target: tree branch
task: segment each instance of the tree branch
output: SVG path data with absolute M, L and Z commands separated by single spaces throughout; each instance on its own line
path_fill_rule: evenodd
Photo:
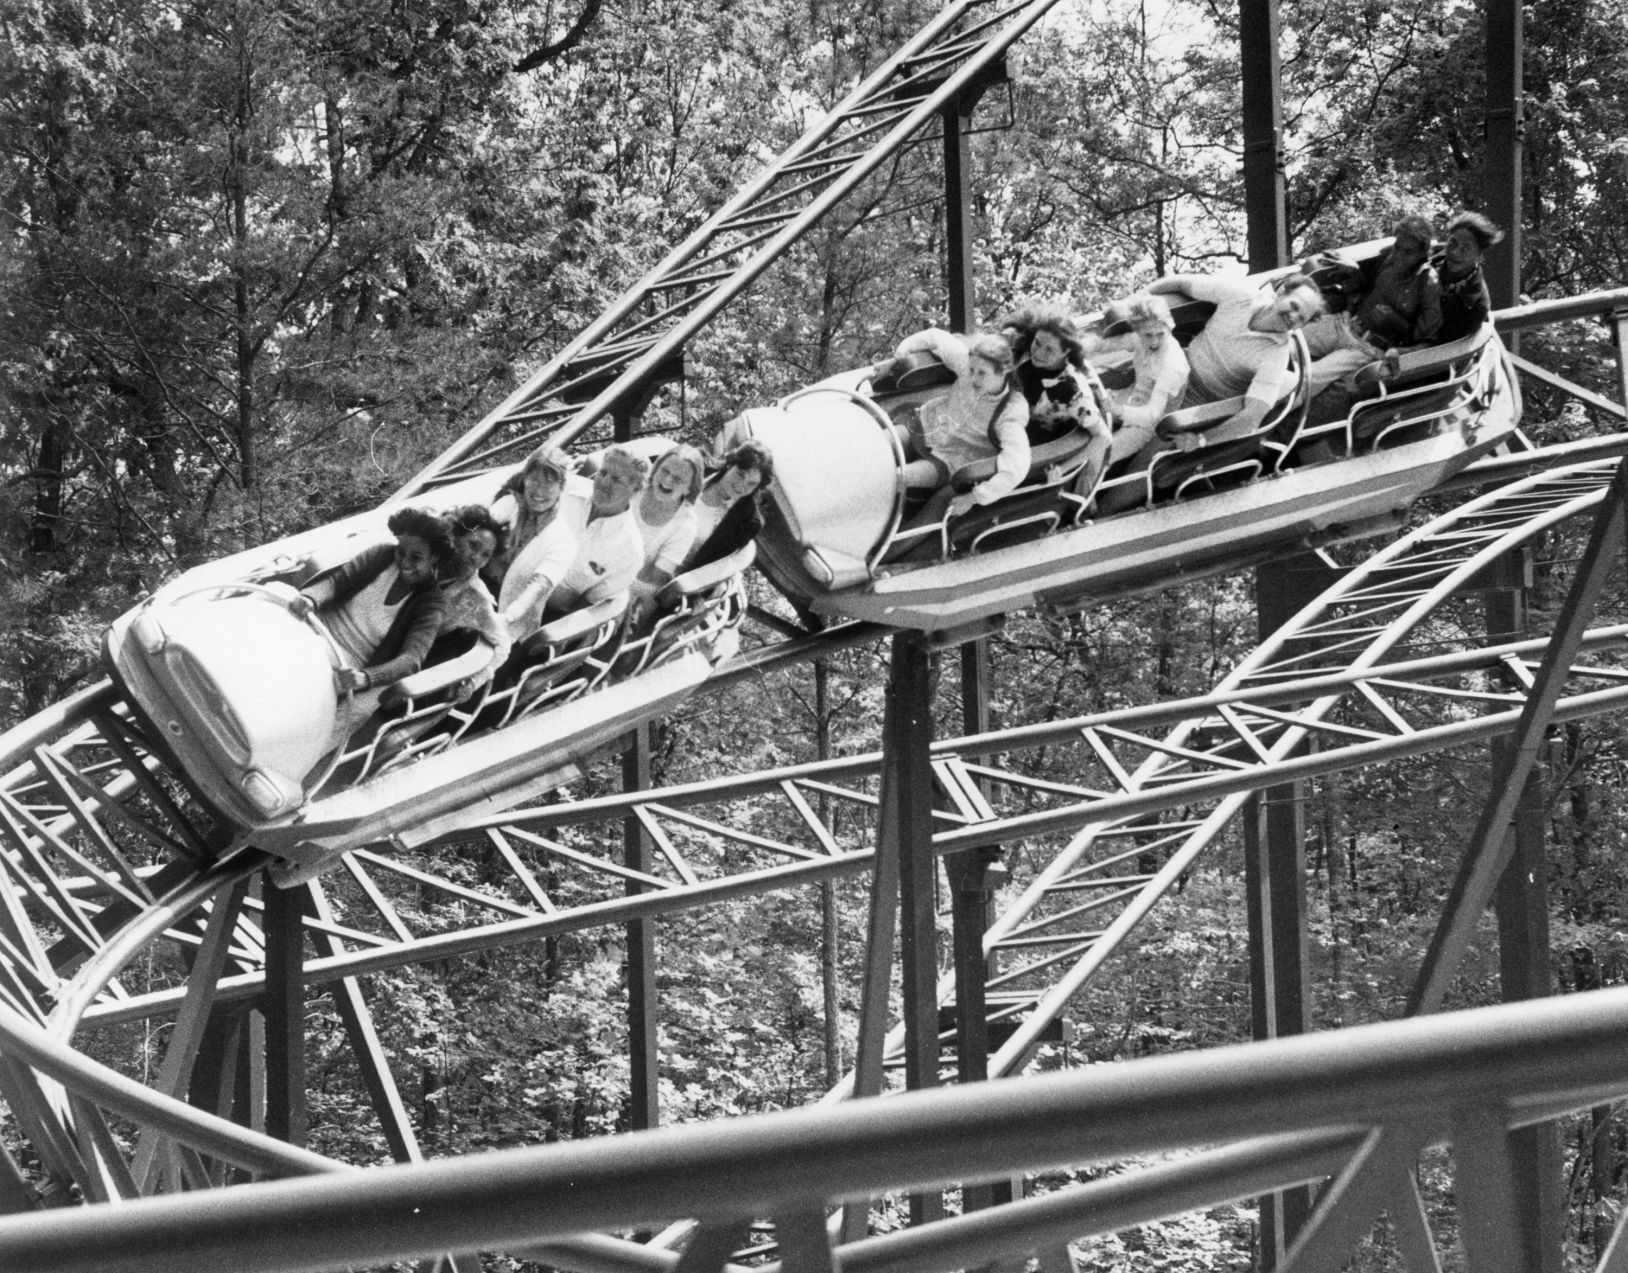
M 582 13 L 569 29 L 559 40 L 532 51 L 514 65 L 515 73 L 527 73 L 563 55 L 582 41 L 588 29 L 601 12 L 603 0 L 586 0 Z

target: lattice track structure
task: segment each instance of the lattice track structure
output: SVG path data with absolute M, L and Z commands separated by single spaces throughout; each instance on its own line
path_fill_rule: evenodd
M 961 0 L 947 5 L 919 33 L 860 83 L 851 93 L 497 407 L 397 493 L 400 499 L 519 460 L 543 440 L 565 445 L 675 376 L 687 342 L 755 281 L 817 222 L 920 136 L 936 119 L 1005 78 L 1004 55 L 1058 0 Z
M 322 992 L 335 1004 L 395 1156 L 421 1157 L 370 1018 L 362 979 L 374 973 L 870 870 L 881 758 L 872 756 L 439 826 L 397 852 L 357 851 L 331 876 L 301 887 L 299 986 L 271 984 L 289 968 L 267 953 L 289 938 L 262 893 L 262 857 L 211 824 L 106 683 L 89 689 L 0 738 L 0 1091 L 27 1145 L 0 1155 L 0 1212 L 36 1209 L 44 1192 L 96 1202 L 338 1170 L 341 1165 L 229 1120 L 255 1104 L 257 1018 L 234 1008 Z M 1604 462 L 1537 475 L 1468 504 L 1363 565 L 1203 698 L 938 744 L 931 759 L 940 799 L 936 852 L 1023 846 L 1050 864 L 990 930 L 988 1001 L 1016 1030 L 989 1063 L 996 1076 L 1020 1073 L 1041 1036 L 1256 791 L 1288 781 L 1490 739 L 1513 728 L 1544 647 L 1538 641 L 1478 649 L 1472 642 L 1410 658 L 1398 653 L 1494 560 L 1604 500 L 1611 472 Z M 578 437 L 662 379 L 686 342 L 810 227 L 948 107 L 1000 77 L 999 58 L 1053 3 L 955 3 L 515 394 L 398 494 L 399 499 L 516 459 L 539 441 Z M 1614 664 L 1624 630 L 1591 631 L 1554 710 L 1555 721 L 1620 710 L 1628 673 Z M 579 1238 L 550 1247 L 550 1262 L 585 1269 L 670 1267 L 676 1256 L 606 1239 Z M 657 845 L 658 867 L 631 871 L 604 844 L 629 818 Z M 1066 747 L 1079 754 L 1078 777 L 1066 783 L 1026 773 L 1024 755 Z M 143 1083 L 95 1062 L 163 1034 Z M 810 657 L 857 633 L 794 641 L 753 667 Z M 544 885 L 550 873 L 590 900 L 565 904 Z M 705 1227 L 691 1249 L 728 1254 Z M 478 857 L 479 884 L 447 863 Z M 781 1228 L 806 1235 L 812 1211 Z M 1288 1152 L 1285 1182 L 1306 1164 Z
M 941 852 L 1026 844 L 1050 860 L 989 931 L 990 1001 L 1017 1031 L 991 1059 L 992 1075 L 1019 1073 L 1045 1029 L 1261 788 L 1489 740 L 1519 717 L 1542 641 L 1476 647 L 1431 625 L 1495 561 L 1606 499 L 1615 465 L 1604 460 L 1523 479 L 1483 495 L 1392 546 L 1350 574 L 1266 643 L 1208 696 L 940 743 L 933 757 Z M 138 1087 L 84 1059 L 65 1074 L 51 1048 L 175 1016 L 148 1094 L 153 1103 L 199 1089 L 193 1082 L 213 1019 L 265 993 L 268 942 L 259 901 L 250 894 L 260 864 L 253 851 L 212 860 L 173 783 L 105 688 L 11 734 L 0 802 L 8 886 L 0 916 L 0 1029 L 9 1037 L 1 1087 L 41 1166 L 92 1201 L 222 1183 L 240 1171 L 275 1175 L 334 1169 L 334 1163 L 192 1111 L 145 1103 Z M 352 854 L 342 873 L 307 885 L 307 990 L 328 989 L 344 1017 L 387 1129 L 404 1158 L 417 1156 L 371 1025 L 359 979 L 375 972 L 867 870 L 872 862 L 863 820 L 835 832 L 831 809 L 876 807 L 881 757 L 875 755 L 475 820 L 397 856 Z M 1553 720 L 1566 721 L 1628 707 L 1627 627 L 1595 628 L 1585 638 Z M 661 870 L 636 876 L 589 836 L 634 818 L 660 848 Z M 1021 757 L 1073 746 L 1081 778 L 1067 785 L 1023 773 Z M 426 890 L 457 904 L 455 928 L 419 927 L 400 899 Z M 561 907 L 538 882 L 549 868 L 591 900 Z M 483 853 L 485 883 L 476 887 L 435 866 Z M 4 1164 L 13 1206 L 31 1198 L 25 1166 Z M 230 1075 L 209 1075 L 216 1110 L 236 1100 Z M 160 990 L 125 983 L 167 969 L 174 982 Z M 1429 638 L 1429 656 L 1395 658 L 1403 645 Z

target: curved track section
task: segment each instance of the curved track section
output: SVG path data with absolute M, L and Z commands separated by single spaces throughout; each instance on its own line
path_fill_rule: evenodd
M 174 770 L 163 740 L 147 736 L 104 683 L 0 736 L 0 1089 L 23 1144 L 0 1153 L 0 1210 L 22 1211 L 66 1198 L 103 1202 L 337 1167 L 231 1120 L 254 1118 L 268 1078 L 245 1059 L 258 1044 L 237 1003 L 273 1004 L 296 1015 L 311 987 L 331 991 L 397 1158 L 419 1157 L 359 985 L 365 974 L 868 870 L 881 764 L 874 756 L 485 818 L 457 814 L 343 858 L 340 870 L 282 894 L 263 891 L 263 859 L 234 842 Z M 1483 648 L 1430 627 L 1443 606 L 1496 558 L 1601 502 L 1611 471 L 1599 463 L 1534 476 L 1470 503 L 1377 556 L 1288 625 L 1214 692 L 1199 699 L 944 743 L 934 749 L 939 853 L 1026 842 L 1048 866 L 991 930 L 989 1001 L 1019 1025 L 990 1071 L 1020 1071 L 1040 1034 L 1256 791 L 1287 780 L 1484 739 L 1512 727 L 1541 643 Z M 955 2 L 579 337 L 397 495 L 401 499 L 515 459 L 539 441 L 575 438 L 671 376 L 685 343 L 820 218 L 946 109 L 1002 77 L 1001 56 L 1056 0 Z M 1628 706 L 1628 672 L 1612 664 L 1624 631 L 1593 632 L 1556 708 L 1561 720 Z M 669 1267 L 668 1253 L 583 1237 L 550 1252 L 551 1262 L 585 1269 Z M 1080 758 L 1069 783 L 1033 777 L 1024 755 L 1068 745 Z M 616 848 L 625 827 L 655 843 L 655 867 L 628 868 Z M 95 1063 L 105 1033 L 107 1054 L 141 1054 L 149 1064 L 140 1082 Z M 830 638 L 810 638 L 758 664 L 814 656 Z M 1428 633 L 1433 653 L 1400 657 L 1401 646 Z M 802 1210 L 791 1228 L 818 1228 L 819 1212 Z M 453 905 L 408 906 L 424 894 Z
M 1512 728 L 1542 642 L 1479 647 L 1430 626 L 1442 607 L 1493 561 L 1567 519 L 1589 514 L 1604 498 L 1614 466 L 1601 462 L 1532 477 L 1470 502 L 1374 557 L 1301 614 L 1204 698 L 946 742 L 935 747 L 940 852 L 1029 842 L 1049 864 L 991 929 L 989 1002 L 1018 1029 L 990 1062 L 995 1075 L 1021 1070 L 1042 1033 L 1257 790 L 1290 780 L 1487 739 Z M 81 1031 L 176 1018 L 150 1082 L 159 1100 L 199 1095 L 191 1083 L 214 1011 L 267 993 L 265 906 L 247 888 L 259 864 L 252 855 L 216 862 L 195 810 L 104 688 L 9 736 L 0 824 L 4 835 L 3 1000 L 10 1036 L 3 1090 L 39 1161 L 9 1165 L 19 1201 L 32 1174 L 94 1200 L 224 1182 L 237 1158 L 204 1148 L 156 1106 L 132 1134 L 82 1082 L 14 1045 L 26 1029 L 63 1048 Z M 371 1028 L 356 980 L 368 973 L 869 869 L 868 819 L 830 816 L 838 806 L 864 813 L 876 804 L 879 757 L 870 756 L 470 821 L 415 847 L 349 854 L 340 873 L 305 886 L 306 987 L 337 987 L 359 1042 Z M 1593 631 L 1556 707 L 1559 720 L 1628 707 L 1628 671 L 1619 662 L 1627 630 Z M 1077 749 L 1079 780 L 1065 785 L 1024 774 L 1025 753 L 1067 745 Z M 629 818 L 659 846 L 658 867 L 633 873 L 611 848 Z M 457 922 L 431 929 L 393 899 L 425 890 L 456 902 Z M 585 901 L 566 906 L 539 883 L 551 873 Z M 454 867 L 480 853 L 481 885 Z M 1400 646 L 1426 640 L 1431 654 L 1400 659 Z M 374 1075 L 377 1098 L 392 1099 L 388 1073 Z M 229 1093 L 215 1092 L 214 1109 L 230 1111 Z M 744 827 L 781 826 L 773 837 Z
M 946 108 L 1005 78 L 1003 55 L 1057 0 L 954 0 L 845 98 L 507 399 L 409 483 L 399 498 L 518 459 L 545 438 L 563 445 L 676 374 L 686 341 L 747 288 L 817 221 L 864 182 Z

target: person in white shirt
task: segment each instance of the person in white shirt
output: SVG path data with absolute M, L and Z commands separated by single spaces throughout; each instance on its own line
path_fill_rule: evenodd
M 1186 350 L 1191 372 L 1183 406 L 1195 406 L 1242 395 L 1246 403 L 1234 416 L 1202 434 L 1182 433 L 1172 440 L 1183 450 L 1253 434 L 1279 399 L 1292 388 L 1290 334 L 1321 315 L 1325 307 L 1319 285 L 1305 274 L 1294 273 L 1275 279 L 1267 288 L 1242 280 L 1204 275 L 1177 275 L 1153 282 L 1150 292 L 1183 292 L 1197 300 L 1213 303 L 1216 309 Z
M 1131 329 L 1129 336 L 1116 338 L 1119 343 L 1131 342 L 1134 382 L 1128 388 L 1110 393 L 1110 409 L 1116 423 L 1109 462 L 1130 458 L 1155 441 L 1154 430 L 1160 418 L 1180 407 L 1189 381 L 1189 365 L 1185 352 L 1173 336 L 1174 322 L 1169 306 L 1162 297 L 1141 292 L 1115 307 Z
M 607 448 L 599 468 L 591 480 L 574 474 L 568 479 L 560 503 L 560 515 L 577 533 L 577 555 L 549 596 L 544 609 L 545 618 L 597 603 L 630 588 L 644 563 L 644 546 L 631 512 L 631 505 L 644 487 L 649 471 L 648 461 L 620 445 Z
M 697 528 L 696 502 L 705 482 L 705 462 L 700 450 L 687 444 L 675 444 L 656 459 L 644 489 L 630 508 L 643 543 L 644 563 L 632 586 L 635 605 L 642 608 L 680 569 L 696 540 Z
M 578 532 L 571 519 L 561 516 L 561 503 L 571 465 L 570 457 L 556 446 L 547 443 L 529 455 L 520 472 L 505 483 L 492 507 L 493 516 L 507 528 L 507 543 L 490 561 L 483 575 L 496 595 L 499 616 L 513 642 L 522 641 L 539 627 L 546 601 L 577 558 Z

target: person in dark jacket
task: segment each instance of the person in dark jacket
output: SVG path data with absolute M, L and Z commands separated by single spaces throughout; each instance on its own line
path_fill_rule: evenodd
M 1472 335 L 1489 319 L 1491 308 L 1490 294 L 1482 270 L 1482 259 L 1488 249 L 1503 239 L 1503 231 L 1485 216 L 1472 211 L 1461 211 L 1447 223 L 1444 249 L 1434 260 L 1441 291 L 1441 322 L 1435 337 L 1435 343 L 1445 343 Z
M 374 691 L 418 672 L 443 622 L 447 596 L 438 585 L 454 566 L 454 546 L 449 521 L 432 511 L 408 506 L 392 514 L 387 524 L 397 542 L 366 549 L 302 591 L 291 608 L 299 617 L 314 610 L 348 661 L 333 673 L 338 691 Z
M 1304 335 L 1312 361 L 1309 368 L 1309 390 L 1313 397 L 1337 382 L 1349 387 L 1354 374 L 1369 363 L 1384 360 L 1391 365 L 1399 352 L 1437 341 L 1442 319 L 1440 287 L 1436 272 L 1430 263 L 1431 227 L 1422 216 L 1406 216 L 1396 223 L 1392 247 L 1361 267 L 1365 282 L 1360 300 L 1343 313 L 1328 315 L 1306 326 Z
M 749 439 L 727 452 L 720 463 L 710 469 L 695 504 L 696 530 L 692 548 L 682 567 L 687 571 L 725 558 L 756 539 L 764 523 L 759 501 L 760 495 L 771 487 L 774 479 L 774 456 L 763 443 Z
M 1029 406 L 1028 434 L 1032 444 L 1042 444 L 1079 429 L 1102 437 L 1105 448 L 1109 430 L 1084 369 L 1085 351 L 1077 323 L 1060 305 L 1030 304 L 1003 317 L 997 325 L 1012 347 L 1015 363 L 1013 375 Z

